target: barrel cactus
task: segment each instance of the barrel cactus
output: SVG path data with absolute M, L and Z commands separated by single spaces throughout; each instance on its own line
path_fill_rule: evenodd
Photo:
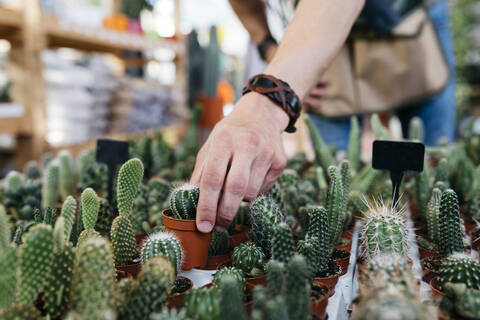
M 292 232 L 290 228 L 286 223 L 282 222 L 275 227 L 274 230 L 272 239 L 271 256 L 272 259 L 287 264 L 294 255 L 295 251 Z
M 59 194 L 59 166 L 55 162 L 51 162 L 44 173 L 43 177 L 42 186 L 42 208 L 54 208 L 57 202 Z
M 173 190 L 170 196 L 170 207 L 172 211 L 174 218 L 188 220 L 194 220 L 196 216 L 196 211 L 198 203 L 200 189 L 194 185 L 188 184 L 183 184 Z
M 213 283 L 216 285 L 219 285 L 223 278 L 227 277 L 231 277 L 235 280 L 238 287 L 243 290 L 245 287 L 245 277 L 242 270 L 239 269 L 234 267 L 228 267 L 228 266 L 222 268 L 216 272 L 213 279 Z
M 443 285 L 448 282 L 457 283 L 464 283 L 469 288 L 480 290 L 480 264 L 469 256 L 463 253 L 454 253 L 442 261 L 439 272 L 438 281 L 439 289 L 442 289 Z
M 463 233 L 461 229 L 461 223 L 459 215 L 458 199 L 456 193 L 452 189 L 448 189 L 443 192 L 440 203 L 439 226 L 440 233 L 439 238 L 440 254 L 445 257 L 456 252 L 464 252 L 463 237 Z
M 216 287 L 214 286 L 209 288 L 201 288 L 192 290 L 186 294 L 183 300 L 183 304 L 189 317 L 196 320 L 207 320 L 216 319 L 220 317 L 221 313 L 221 308 L 220 304 L 221 298 L 221 291 Z
M 257 274 L 259 272 L 256 270 L 263 270 L 263 264 L 265 259 L 265 255 L 261 248 L 252 243 L 248 242 L 235 247 L 233 253 L 232 258 L 232 262 L 233 266 L 243 271 L 247 275 Z
M 144 242 L 142 246 L 141 253 L 141 257 L 143 265 L 149 260 L 157 256 L 163 256 L 170 260 L 176 270 L 180 270 L 180 267 L 182 262 L 183 254 L 181 246 L 178 240 L 175 235 L 165 232 L 158 232 L 149 236 Z

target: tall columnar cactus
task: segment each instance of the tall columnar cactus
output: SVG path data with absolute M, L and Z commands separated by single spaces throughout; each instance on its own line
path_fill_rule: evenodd
M 371 208 L 365 215 L 362 233 L 364 254 L 367 258 L 371 258 L 380 253 L 396 253 L 400 255 L 406 255 L 408 251 L 408 237 L 405 218 L 403 210 L 399 210 L 395 207 L 382 204 L 376 204 L 376 206 Z
M 325 257 L 320 257 L 320 253 L 318 243 L 319 245 L 319 241 L 317 237 L 310 237 L 306 239 L 298 241 L 297 248 L 298 252 L 306 258 L 308 269 L 309 269 L 310 277 L 312 280 L 320 269 L 319 266 L 320 259 Z M 325 270 L 328 268 L 328 261 L 327 264 L 322 266 L 322 269 Z M 328 259 L 328 254 L 327 257 Z
M 99 200 L 94 190 L 90 188 L 88 188 L 83 191 L 81 196 L 82 220 L 84 226 L 84 230 L 80 235 L 77 246 L 79 246 L 88 238 L 100 236 L 98 232 L 94 230 L 95 225 L 97 220 L 99 208 Z
M 70 154 L 67 150 L 61 150 L 58 155 L 60 167 L 59 165 L 59 173 L 60 195 L 63 201 L 70 195 L 74 195 L 75 191 L 74 190 L 74 175 L 72 167 L 72 158 Z
M 327 202 L 328 223 L 329 229 L 329 242 L 331 247 L 337 244 L 340 239 L 340 236 L 343 229 L 343 222 L 344 214 L 343 216 L 344 205 L 343 186 L 342 182 L 338 168 L 334 166 L 330 166 L 328 169 L 329 180 L 330 180 Z
M 74 260 L 73 275 L 71 290 L 70 308 L 84 318 L 99 320 L 104 319 L 106 314 L 110 314 L 115 307 L 115 271 L 113 263 L 113 259 L 109 242 L 101 237 L 87 239 L 83 245 L 79 247 Z
M 285 265 L 282 263 L 274 260 L 270 260 L 265 266 L 267 277 L 267 285 L 268 293 L 270 297 L 274 297 L 283 293 L 283 291 L 285 280 Z
M 360 163 L 361 145 L 360 146 L 361 136 L 359 122 L 357 116 L 352 116 L 350 119 L 350 130 L 349 145 L 348 145 L 346 158 L 347 158 L 351 165 L 351 169 L 354 174 L 357 173 L 360 167 Z
M 421 173 L 414 176 L 415 186 L 415 190 L 416 194 L 415 196 L 419 209 L 420 216 L 424 219 L 427 211 L 427 206 L 429 198 L 430 188 L 430 177 L 429 172 L 430 170 L 426 161 L 425 160 L 424 168 Z
M 310 312 L 310 288 L 311 288 L 309 271 L 304 257 L 300 255 L 295 255 L 290 261 L 287 266 L 286 285 L 286 303 L 290 319 L 296 319 L 300 320 L 304 319 L 308 319 Z
M 0 270 L 4 270 L 0 274 L 0 293 L 0 310 L 9 308 L 14 301 L 17 283 L 17 252 L 16 247 L 10 244 L 10 228 L 7 216 L 4 207 L 0 204 Z
M 428 204 L 427 214 L 426 219 L 427 217 L 427 222 L 428 234 L 430 238 L 433 242 L 437 244 L 439 243 L 440 233 L 439 221 L 440 211 L 440 203 L 442 192 L 437 188 L 432 189 L 432 195 L 430 200 Z
M 243 305 L 243 293 L 241 289 L 238 285 L 237 281 L 232 275 L 226 275 L 221 278 L 218 284 L 222 293 L 221 298 L 221 313 L 223 319 L 240 320 L 247 320 L 248 318 L 245 312 Z
M 24 167 L 24 176 L 28 179 L 34 180 L 40 178 L 41 176 L 40 170 L 38 164 L 35 160 L 31 160 L 27 162 Z
M 315 158 L 315 163 L 320 166 L 326 171 L 329 166 L 334 162 L 329 148 L 320 135 L 320 134 L 310 118 L 307 116 L 305 116 L 305 122 L 309 131 L 313 144 L 314 148 Z
M 242 270 L 234 267 L 223 267 L 215 273 L 213 280 L 214 285 L 219 285 L 222 280 L 226 277 L 232 277 L 235 281 L 237 286 L 243 291 L 245 287 L 246 283 L 245 277 Z
M 147 240 L 146 239 L 142 246 L 141 253 L 142 263 L 145 264 L 149 260 L 157 256 L 164 256 L 172 263 L 176 270 L 180 270 L 181 265 L 183 256 L 182 248 L 179 241 L 175 235 L 169 233 L 163 232 L 158 232 L 149 236 Z
M 189 184 L 183 184 L 173 190 L 170 196 L 170 207 L 172 210 L 173 216 L 178 219 L 194 220 L 196 216 L 196 211 L 199 198 L 199 188 L 193 185 Z
M 6 185 L 5 184 L 5 189 L 13 192 L 18 191 L 19 188 L 23 185 L 22 178 L 21 174 L 18 171 L 12 170 L 7 175 L 5 179 Z
M 446 158 L 442 158 L 439 162 L 435 172 L 435 181 L 441 181 L 447 184 L 448 186 L 449 178 L 449 171 L 448 173 L 449 166 L 448 161 Z
M 480 264 L 469 256 L 463 253 L 454 253 L 443 260 L 439 270 L 438 283 L 441 289 L 447 282 L 456 283 L 463 283 L 469 288 L 480 290 Z
M 57 163 L 52 162 L 47 168 L 43 175 L 42 188 L 42 208 L 54 208 L 57 202 L 59 194 L 59 167 Z
M 287 264 L 292 257 L 294 256 L 295 252 L 292 232 L 290 228 L 287 224 L 282 222 L 275 227 L 274 230 L 272 239 L 271 256 L 272 259 Z
M 227 254 L 230 250 L 228 242 L 228 233 L 226 232 L 221 232 L 213 231 L 211 234 L 211 238 L 209 246 L 208 255 L 209 256 L 216 256 L 223 255 Z
M 175 271 L 171 262 L 167 259 L 163 257 L 154 257 L 145 263 L 138 277 L 137 283 L 132 293 L 132 296 L 125 311 L 125 315 L 120 315 L 122 319 L 130 320 L 143 319 L 148 319 L 151 314 L 156 312 L 160 312 L 165 304 L 166 298 L 171 293 L 171 286 L 175 279 Z
M 130 263 L 136 254 L 136 243 L 132 224 L 129 217 L 133 206 L 133 202 L 137 193 L 143 177 L 143 165 L 139 159 L 131 159 L 122 165 L 118 173 L 117 188 L 117 201 L 119 216 L 113 221 L 110 235 L 113 247 L 115 263 L 117 265 L 124 265 Z
M 64 200 L 61 211 L 61 215 L 64 219 L 64 227 L 65 235 L 67 240 L 70 239 L 70 235 L 72 231 L 73 226 L 75 222 L 75 213 L 77 205 L 77 204 L 76 200 L 71 196 L 69 196 Z
M 409 134 L 408 136 L 409 140 L 415 141 L 418 142 L 422 142 L 424 139 L 424 134 L 425 130 L 424 128 L 423 121 L 418 117 L 414 117 L 410 120 L 409 127 Z
M 259 196 L 250 205 L 250 209 L 252 229 L 250 236 L 253 242 L 262 248 L 266 258 L 269 258 L 271 253 L 270 251 L 274 228 L 277 225 L 286 219 L 274 201 L 268 197 L 264 196 Z
M 349 209 L 350 196 L 351 174 L 351 170 L 349 161 L 345 160 L 341 163 L 340 172 L 341 176 L 343 191 L 343 215 L 344 215 L 343 219 L 345 226 L 350 226 L 352 219 L 352 213 Z
M 165 141 L 161 133 L 158 133 L 153 140 L 151 146 L 151 150 L 150 152 L 152 156 L 152 172 L 157 175 L 162 169 L 167 168 L 172 166 L 173 159 L 174 155 L 174 151 Z
M 252 243 L 243 243 L 233 249 L 232 262 L 233 266 L 242 270 L 245 274 L 250 275 L 256 271 L 254 270 L 262 270 L 265 258 L 265 254 L 263 252 L 261 248 Z
M 21 248 L 20 271 L 21 274 L 19 302 L 26 305 L 31 304 L 43 287 L 46 279 L 51 270 L 51 264 L 53 260 L 53 236 L 51 227 L 43 224 L 39 224 L 32 227 L 24 237 L 24 243 Z
M 190 317 L 197 320 L 206 320 L 217 319 L 220 317 L 221 311 L 220 303 L 221 299 L 221 291 L 216 287 L 215 286 L 208 288 L 204 288 L 194 289 L 187 293 L 183 300 L 183 306 L 186 308 L 187 314 Z
M 441 255 L 445 257 L 455 252 L 464 252 L 463 235 L 461 228 L 461 223 L 459 215 L 458 199 L 456 193 L 452 189 L 448 189 L 443 192 L 440 203 L 439 228 L 440 229 L 439 244 Z
M 455 314 L 466 319 L 480 319 L 480 290 L 470 289 L 464 284 L 447 283 L 444 287 L 445 292 L 449 298 L 453 298 L 454 302 L 454 307 Z

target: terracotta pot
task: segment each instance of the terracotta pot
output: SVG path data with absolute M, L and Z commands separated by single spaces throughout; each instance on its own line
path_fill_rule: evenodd
M 438 277 L 435 277 L 431 279 L 429 283 L 433 296 L 433 297 L 438 299 L 444 296 L 445 294 L 445 293 L 436 288 L 436 286 L 438 282 Z
M 423 270 L 423 273 L 424 275 L 422 279 L 426 282 L 429 283 L 431 279 L 438 276 L 439 275 L 438 272 L 437 272 L 426 267 L 424 263 L 427 258 L 421 260 L 421 266 Z
M 266 287 L 267 285 L 267 276 L 265 275 L 261 275 L 263 276 L 253 277 L 246 277 L 246 284 L 251 286 L 253 287 L 257 286 L 261 286 Z
M 117 270 L 116 268 L 116 278 L 119 282 L 119 280 L 127 277 L 127 275 L 124 271 L 120 270 Z
M 245 303 L 244 304 L 244 309 L 247 314 L 247 315 L 251 315 L 253 307 L 253 301 L 249 301 Z
M 193 287 L 193 282 L 189 279 L 185 277 L 181 276 L 178 276 L 178 278 L 182 278 L 186 280 L 189 284 L 189 288 L 183 292 L 179 293 L 176 293 L 166 298 L 168 308 L 176 308 L 180 307 L 181 304 L 186 293 L 188 293 Z
M 409 205 L 411 213 L 411 217 L 412 219 L 416 218 L 420 216 L 420 210 L 418 204 L 412 201 L 409 201 Z
M 351 228 L 351 229 L 343 231 L 341 235 L 341 238 L 351 239 L 350 240 L 353 238 L 353 228 Z
M 148 238 L 148 234 L 135 234 L 135 238 L 137 246 L 137 248 L 141 248 L 142 245 L 145 239 Z
M 324 296 L 317 300 L 312 301 L 311 304 L 311 313 L 317 317 L 317 318 L 322 320 L 326 319 L 326 308 L 328 304 L 328 295 L 324 295 Z
M 347 251 L 348 252 L 348 256 L 344 258 L 338 259 L 335 260 L 337 264 L 341 267 L 341 271 L 342 270 L 340 275 L 342 275 L 346 274 L 348 269 L 351 253 Z
M 464 223 L 465 227 L 466 233 L 470 234 L 474 231 L 476 230 L 476 225 L 467 223 L 467 222 Z
M 429 250 L 424 248 L 420 246 L 418 246 L 420 258 L 421 260 L 432 257 L 437 257 L 439 256 L 439 252 Z
M 349 243 L 344 245 L 340 245 L 334 246 L 335 249 L 340 250 L 346 251 L 349 252 L 351 251 L 352 242 L 350 238 L 350 240 Z
M 208 256 L 206 266 L 200 269 L 209 270 L 214 270 L 218 267 L 217 266 L 232 262 L 232 252 L 229 252 L 228 254 L 216 256 Z
M 243 226 L 243 230 L 238 233 L 235 234 L 228 237 L 228 241 L 230 249 L 231 248 L 233 248 L 247 241 L 248 228 L 244 227 Z
M 314 278 L 314 282 L 313 283 L 317 285 L 322 285 L 327 287 L 328 289 L 328 295 L 332 297 L 335 292 L 335 287 L 341 274 L 341 272 L 337 274 L 327 277 L 318 277 Z
M 208 251 L 211 238 L 211 233 L 202 233 L 197 230 L 195 220 L 186 220 L 176 219 L 169 216 L 171 209 L 167 209 L 162 212 L 163 220 L 166 231 L 171 232 L 178 238 L 182 247 L 184 253 L 184 257 L 181 268 L 184 270 L 189 270 L 195 267 L 204 267 L 207 261 Z
M 199 122 L 201 126 L 206 127 L 213 128 L 217 122 L 219 122 L 223 117 L 223 105 L 221 100 L 219 97 L 215 96 L 212 97 L 201 94 L 196 99 L 202 106 L 202 113 Z
M 140 263 L 136 263 L 134 264 L 119 266 L 115 266 L 115 268 L 116 270 L 125 272 L 126 274 L 130 275 L 135 278 L 137 277 L 137 276 L 140 272 L 142 268 L 142 264 Z

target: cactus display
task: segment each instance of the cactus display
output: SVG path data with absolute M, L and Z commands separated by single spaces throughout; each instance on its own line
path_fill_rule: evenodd
M 216 319 L 220 317 L 221 313 L 221 308 L 220 304 L 221 298 L 221 291 L 215 286 L 211 286 L 213 287 L 205 288 L 193 289 L 186 294 L 183 300 L 183 305 L 186 310 L 187 316 L 195 320 L 207 320 Z
M 288 264 L 289 260 L 295 255 L 295 251 L 292 232 L 290 228 L 286 223 L 283 222 L 275 226 L 273 233 L 271 252 L 271 259 L 276 260 L 285 264 Z
M 71 196 L 69 196 L 64 200 L 61 211 L 61 215 L 64 219 L 64 227 L 65 235 L 67 239 L 70 239 L 70 235 L 72 231 L 74 223 L 75 223 L 75 213 L 77 205 L 77 204 L 76 200 Z
M 263 266 L 265 258 L 265 255 L 260 247 L 252 243 L 248 242 L 247 243 L 243 243 L 233 249 L 232 262 L 233 266 L 243 271 L 246 275 L 250 275 L 254 273 L 259 273 L 254 270 L 263 270 Z
M 311 288 L 309 272 L 305 258 L 300 255 L 296 255 L 291 258 L 286 268 L 287 272 L 285 284 L 286 284 L 286 303 L 290 319 L 294 319 L 303 320 L 308 319 L 310 312 L 310 292 Z
M 46 169 L 46 172 L 44 172 L 42 184 L 42 208 L 54 208 L 57 203 L 59 195 L 59 165 L 52 161 Z
M 440 235 L 439 240 L 440 254 L 444 257 L 456 252 L 464 252 L 463 235 L 461 228 L 461 223 L 459 215 L 458 200 L 456 193 L 452 189 L 448 189 L 442 193 L 440 204 L 439 225 Z
M 41 204 L 41 183 L 35 180 L 28 179 L 24 181 L 19 173 L 15 171 L 10 171 L 5 180 L 4 196 L 4 200 L 3 202 L 5 206 L 13 215 L 19 219 L 26 220 L 32 219 L 34 210 L 40 208 Z
M 222 293 L 221 298 L 221 316 L 223 319 L 240 320 L 247 320 L 248 318 L 244 309 L 243 305 L 243 301 L 242 297 L 243 293 L 241 289 L 238 285 L 238 281 L 233 275 L 226 274 L 219 279 L 218 283 L 217 283 Z
M 170 197 L 170 207 L 172 211 L 174 217 L 178 219 L 190 220 L 194 220 L 196 216 L 196 211 L 200 192 L 199 188 L 193 185 L 189 184 L 184 184 L 172 190 Z
M 469 256 L 463 253 L 454 253 L 443 260 L 440 267 L 438 279 L 438 285 L 440 290 L 442 290 L 443 286 L 448 282 L 465 284 L 468 288 L 479 290 L 480 288 L 480 264 Z
M 320 134 L 310 118 L 307 116 L 305 116 L 305 123 L 309 131 L 312 141 L 314 149 L 315 157 L 315 163 L 320 166 L 326 171 L 329 166 L 333 163 L 333 158 L 328 147 L 320 135 Z
M 90 188 L 88 188 L 83 191 L 81 196 L 82 220 L 84 228 L 78 239 L 77 246 L 79 246 L 88 238 L 100 236 L 98 232 L 94 230 L 95 225 L 97 220 L 100 203 L 98 198 L 94 190 Z
M 243 291 L 245 287 L 246 283 L 245 277 L 242 270 L 234 267 L 230 267 L 226 266 L 227 267 L 223 267 L 216 272 L 213 279 L 213 283 L 218 286 L 222 280 L 226 277 L 230 277 L 235 280 L 236 283 L 238 287 L 239 288 Z
M 142 270 L 138 276 L 137 282 L 134 288 L 130 299 L 123 315 L 119 315 L 123 319 L 129 320 L 144 319 L 149 319 L 151 313 L 160 312 L 165 304 L 166 298 L 170 293 L 171 287 L 175 279 L 175 271 L 171 262 L 167 259 L 163 257 L 154 257 L 146 262 L 143 266 Z
M 157 256 L 163 256 L 167 258 L 174 266 L 176 271 L 180 270 L 181 262 L 182 264 L 183 254 L 182 249 L 179 241 L 175 235 L 169 233 L 163 232 L 158 232 L 149 236 L 144 242 L 142 246 L 141 253 L 141 257 L 143 265 L 149 260 Z
M 138 191 L 137 196 L 134 198 L 132 212 L 135 212 L 130 218 L 133 227 L 136 234 L 143 234 L 143 228 L 142 223 L 149 220 L 149 207 L 150 205 L 148 201 L 148 186 L 141 184 Z
M 74 173 L 72 167 L 72 158 L 70 154 L 67 150 L 61 150 L 58 155 L 59 161 L 59 187 L 61 199 L 64 201 L 67 197 L 75 194 L 74 187 Z
M 226 232 L 222 232 L 212 231 L 210 243 L 208 253 L 209 256 L 216 256 L 228 254 L 230 250 L 228 242 L 228 233 Z
M 329 242 L 331 247 L 337 244 L 340 239 L 340 236 L 343 230 L 344 208 L 344 203 L 345 199 L 343 193 L 344 188 L 342 182 L 338 168 L 334 166 L 330 166 L 328 169 L 329 183 L 329 189 L 327 199 L 327 208 L 329 232 Z
M 73 270 L 70 300 L 70 306 L 71 310 L 86 318 L 96 320 L 105 319 L 105 315 L 110 314 L 115 311 L 115 271 L 113 263 L 113 257 L 111 251 L 111 247 L 108 241 L 100 237 L 94 237 L 86 240 L 76 253 Z

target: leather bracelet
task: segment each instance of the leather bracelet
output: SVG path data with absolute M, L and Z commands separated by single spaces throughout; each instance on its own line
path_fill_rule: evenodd
M 247 85 L 243 88 L 242 95 L 244 95 L 250 92 L 256 92 L 266 96 L 273 102 L 284 110 L 289 117 L 290 121 L 285 131 L 291 133 L 295 132 L 296 130 L 295 124 L 301 112 L 301 105 L 300 100 L 291 87 L 285 82 L 273 76 L 264 74 L 254 75 L 248 82 Z

